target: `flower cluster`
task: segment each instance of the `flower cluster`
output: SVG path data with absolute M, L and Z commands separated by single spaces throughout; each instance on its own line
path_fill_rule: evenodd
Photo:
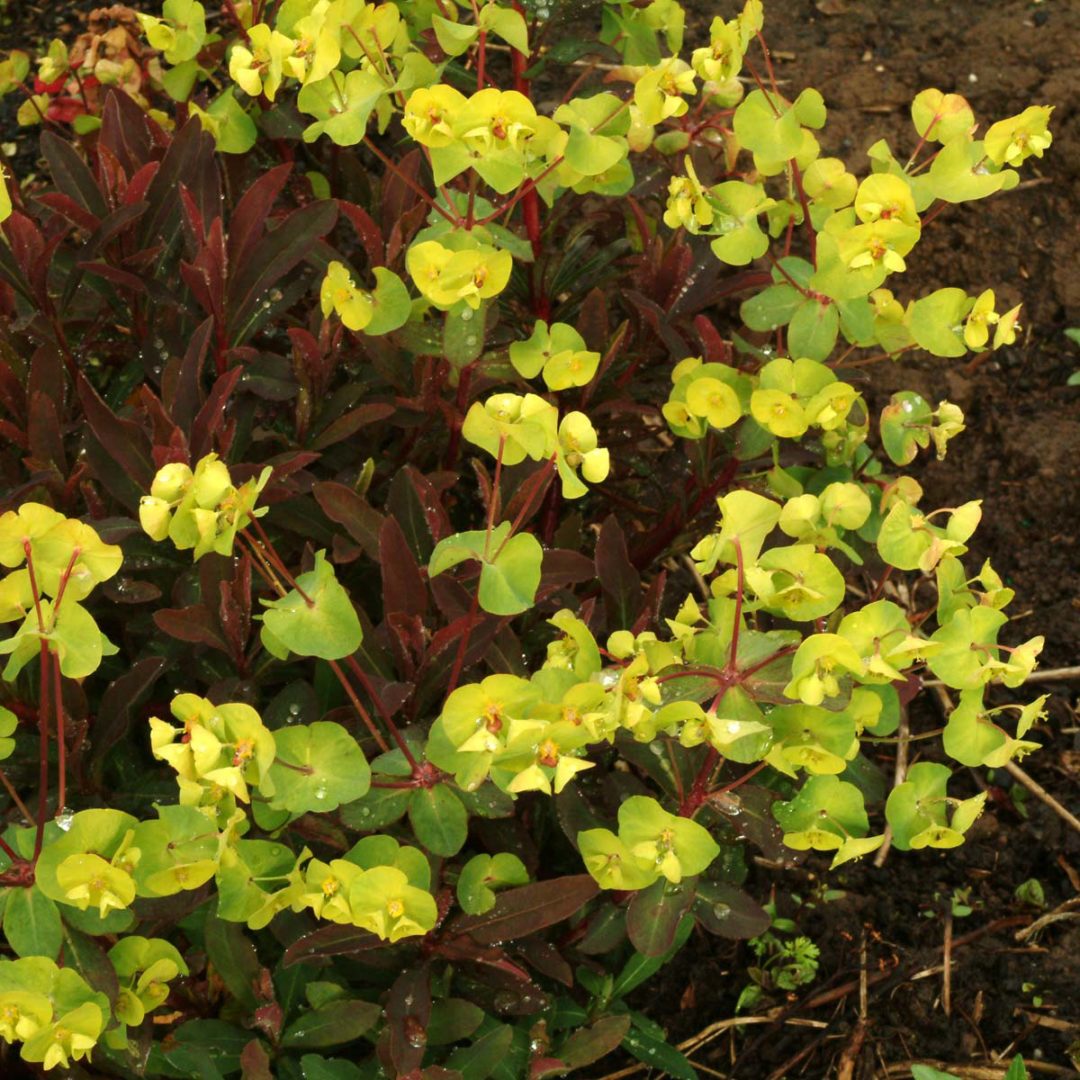
M 209 454 L 198 462 L 194 471 L 186 464 L 178 462 L 162 467 L 154 478 L 149 495 L 142 497 L 139 508 L 139 519 L 144 531 L 157 542 L 168 538 L 178 550 L 192 550 L 196 560 L 211 552 L 231 555 L 237 532 L 253 519 L 265 513 L 265 508 L 255 509 L 256 500 L 270 478 L 271 469 L 264 469 L 260 476 L 247 481 L 239 487 L 233 485 L 228 468 L 215 454 Z

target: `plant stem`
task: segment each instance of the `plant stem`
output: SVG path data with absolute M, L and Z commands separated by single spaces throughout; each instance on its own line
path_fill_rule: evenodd
M 23 816 L 24 819 L 30 827 L 36 827 L 36 821 L 33 815 L 29 811 L 25 804 L 12 784 L 5 771 L 0 767 L 0 783 L 6 790 L 15 805 Z
M 473 596 L 467 617 L 467 621 L 460 640 L 458 649 L 448 683 L 447 696 L 457 688 L 469 642 L 477 618 L 479 607 L 478 590 Z
M 737 659 L 745 586 L 745 573 L 743 553 L 740 540 L 736 537 L 731 540 L 735 551 L 737 566 L 737 585 L 731 642 L 727 675 L 734 676 L 737 672 Z
M 395 741 L 415 774 L 419 771 L 420 767 L 399 729 L 394 721 L 391 713 L 381 698 L 376 692 L 368 674 L 363 670 L 354 656 L 349 656 L 345 659 L 350 669 L 357 677 L 366 693 L 368 694 Z
M 336 661 L 328 661 L 328 663 L 355 709 L 382 752 L 387 752 L 389 747 L 364 706 L 360 701 L 350 683 Z M 281 597 L 287 596 L 287 592 L 275 575 L 272 569 L 264 559 L 262 553 L 245 531 L 241 530 L 240 535 L 246 540 L 255 559 L 255 565 L 269 586 Z
M 365 136 L 364 143 L 384 165 L 388 169 L 393 173 L 427 204 L 430 208 L 434 210 L 456 227 L 462 224 L 461 219 L 444 208 L 422 187 L 412 178 L 402 171 L 392 159 L 382 152 L 370 137 Z
M 36 863 L 43 844 L 43 835 L 47 811 L 49 778 L 48 769 L 49 728 L 48 713 L 49 676 L 48 672 L 49 652 L 47 641 L 41 640 L 39 654 L 40 677 L 39 682 L 39 794 L 33 861 Z
M 314 600 L 306 594 L 289 571 L 263 528 L 256 518 L 252 517 L 250 521 L 257 533 L 267 556 L 275 567 L 277 571 L 290 587 L 298 593 L 309 608 L 314 607 Z
M 57 812 L 62 812 L 66 806 L 66 792 L 67 788 L 66 771 L 66 754 L 65 715 L 62 694 L 61 675 L 59 657 L 50 653 L 52 673 L 53 705 L 55 712 L 58 761 L 58 779 Z

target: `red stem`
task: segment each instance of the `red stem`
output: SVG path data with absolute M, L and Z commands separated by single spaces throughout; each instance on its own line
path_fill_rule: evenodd
M 66 757 L 65 716 L 62 696 L 61 675 L 59 657 L 54 657 L 50 654 L 52 659 L 53 705 L 55 710 L 58 754 L 58 770 L 59 778 L 57 802 L 57 812 L 62 812 L 66 806 Z
M 543 252 L 542 231 L 539 196 L 534 183 L 528 180 L 521 195 L 523 221 L 534 256 L 533 293 L 532 297 L 534 313 L 546 321 L 550 318 L 551 310 L 550 299 L 545 295 L 539 276 L 539 261 Z M 530 98 L 530 80 L 525 76 L 529 57 L 516 50 L 512 50 L 511 57 L 515 90 Z M 515 3 L 513 8 L 524 16 L 521 4 Z
M 33 860 L 36 864 L 43 845 L 43 837 L 47 810 L 49 781 L 48 764 L 49 731 L 48 712 L 49 677 L 48 667 L 50 654 L 47 642 L 43 640 L 40 642 L 39 661 L 40 668 L 39 691 L 39 796 Z
M 460 640 L 458 649 L 448 683 L 447 692 L 447 697 L 457 688 L 469 642 L 476 620 L 478 612 L 478 591 L 473 595 L 465 627 Z

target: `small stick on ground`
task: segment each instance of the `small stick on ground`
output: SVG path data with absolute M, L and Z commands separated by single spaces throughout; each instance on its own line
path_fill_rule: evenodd
M 952 964 L 952 942 L 953 916 L 951 909 L 946 913 L 945 919 L 943 953 L 943 975 L 942 998 L 944 1012 L 947 1018 L 951 1016 L 951 986 Z
M 1011 776 L 1051 809 L 1074 830 L 1080 834 L 1080 820 L 1052 796 L 1044 788 L 1019 766 L 1010 760 L 1004 766 Z
M 1019 942 L 1023 942 L 1050 924 L 1065 920 L 1080 919 L 1080 911 L 1076 910 L 1080 907 L 1080 896 L 1067 901 L 1052 911 L 1042 916 L 1015 934 L 1014 939 Z

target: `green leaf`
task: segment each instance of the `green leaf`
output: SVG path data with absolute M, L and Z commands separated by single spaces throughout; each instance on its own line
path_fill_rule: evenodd
M 461 850 L 467 837 L 468 827 L 468 814 L 463 805 L 448 785 L 438 784 L 431 788 L 420 788 L 413 793 L 409 803 L 409 819 L 418 841 L 433 854 L 451 857 Z
M 695 922 L 693 918 L 684 916 L 679 924 L 672 944 L 665 952 L 658 956 L 647 956 L 637 951 L 627 961 L 611 987 L 610 999 L 614 1000 L 624 997 L 647 980 L 674 957 L 687 941 L 694 928 Z
M 464 24 L 452 21 L 436 14 L 431 17 L 432 26 L 439 46 L 447 56 L 456 57 L 466 52 L 479 35 L 479 26 Z
M 943 1072 L 932 1066 L 921 1064 L 912 1064 L 912 1074 L 913 1080 L 961 1080 L 955 1074 Z
M 1021 1055 L 1017 1054 L 1012 1061 L 1005 1075 L 1004 1080 L 1028 1080 L 1029 1074 Z
M 300 111 L 316 117 L 316 121 L 304 130 L 303 139 L 310 143 L 324 133 L 338 145 L 350 146 L 357 144 L 364 138 L 369 118 L 380 98 L 387 90 L 387 85 L 374 70 L 356 68 L 343 77 L 337 71 L 330 77 L 305 84 L 301 89 L 297 98 L 297 105 Z
M 503 1024 L 497 1026 L 467 1047 L 455 1051 L 446 1062 L 448 1068 L 461 1074 L 462 1080 L 486 1080 L 506 1057 L 514 1040 L 514 1028 L 509 1025 Z
M 755 153 L 764 161 L 775 162 L 794 158 L 802 146 L 802 133 L 799 117 L 794 109 L 778 97 L 774 100 L 759 89 L 750 92 L 735 111 L 733 124 L 735 133 L 741 145 Z
M 462 998 L 453 997 L 434 1001 L 427 1029 L 427 1042 L 429 1046 L 445 1046 L 461 1041 L 473 1034 L 480 1026 L 486 1015 L 483 1009 L 471 1002 Z
M 457 897 L 462 909 L 470 915 L 479 915 L 491 910 L 496 902 L 494 887 L 509 885 L 522 885 L 528 882 L 528 873 L 524 865 L 516 855 L 508 852 L 500 852 L 493 856 L 482 854 L 472 857 L 462 870 L 457 885 Z
M 804 303 L 805 296 L 790 284 L 781 283 L 769 286 L 743 303 L 740 308 L 740 316 L 749 329 L 761 332 L 772 331 L 787 324 Z
M 634 894 L 627 910 L 626 924 L 631 943 L 644 957 L 662 957 L 672 949 L 685 914 L 694 900 L 696 879 L 686 878 L 674 885 L 662 876 L 648 887 Z
M 792 357 L 806 357 L 819 362 L 824 361 L 831 353 L 835 345 L 839 329 L 840 317 L 836 305 L 831 302 L 824 303 L 815 299 L 809 299 L 799 306 L 792 317 L 788 329 L 788 349 Z
M 381 1015 L 381 1009 L 377 1004 L 355 1000 L 333 1000 L 316 1009 L 304 1013 L 286 1028 L 281 1039 L 282 1045 L 289 1048 L 319 1048 L 339 1045 L 353 1041 L 368 1032 L 378 1021 Z
M 372 832 L 383 828 L 399 820 L 407 812 L 411 793 L 408 789 L 372 788 L 364 797 L 341 807 L 341 820 L 347 826 L 362 832 Z
M 888 405 L 882 410 L 880 422 L 882 444 L 893 463 L 905 466 L 916 457 L 919 448 L 928 447 L 930 440 L 930 428 L 933 412 L 929 404 L 918 394 L 910 391 L 903 391 L 892 395 Z
M 362 1080 L 363 1074 L 359 1067 L 346 1060 L 340 1059 L 327 1059 L 319 1055 L 305 1054 L 301 1059 L 304 1080 Z
M 372 336 L 379 336 L 400 328 L 407 322 L 412 310 L 412 301 L 407 289 L 399 276 L 384 267 L 375 267 L 373 271 L 377 284 L 371 295 L 373 311 L 370 321 L 364 328 L 363 333 Z
M 949 203 L 956 203 L 983 198 L 1002 190 L 1008 190 L 1016 186 L 1020 176 L 1013 170 L 1007 169 L 994 173 L 987 170 L 983 145 L 982 141 L 973 141 L 966 133 L 951 139 L 935 157 L 928 173 L 928 182 L 935 197 Z
M 297 654 L 335 660 L 349 656 L 359 648 L 363 635 L 360 622 L 347 592 L 337 581 L 333 569 L 326 560 L 324 550 L 315 554 L 315 567 L 297 578 L 297 584 L 307 598 L 294 589 L 281 599 L 263 602 L 268 609 L 263 616 L 264 628 L 275 640 Z
M 456 373 L 481 356 L 484 344 L 487 302 L 482 302 L 480 307 L 475 311 L 462 300 L 445 313 L 442 342 L 444 355 Z
M 689 1061 L 682 1053 L 663 1040 L 658 1039 L 635 1026 L 630 1029 L 621 1044 L 623 1048 L 648 1067 L 661 1070 L 663 1074 L 679 1080 L 698 1080 L 698 1074 Z
M 939 357 L 960 357 L 968 351 L 962 335 L 963 318 L 970 304 L 967 294 L 960 288 L 943 288 L 913 302 L 906 319 L 910 333 L 920 347 Z
M 43 956 L 53 958 L 57 956 L 63 942 L 63 932 L 57 904 L 34 886 L 26 888 L 12 888 L 8 896 L 3 918 L 3 931 L 8 943 L 18 956 Z
M 277 757 L 268 774 L 273 788 L 269 807 L 297 813 L 334 811 L 340 804 L 355 801 L 366 794 L 370 785 L 370 768 L 361 749 L 351 734 L 341 725 L 326 720 L 310 724 L 286 727 L 275 732 Z
M 215 121 L 214 132 L 216 147 L 221 153 L 236 154 L 246 153 L 256 142 L 258 134 L 255 122 L 238 101 L 233 90 L 229 89 L 217 98 L 207 109 L 207 114 Z
M 519 52 L 528 57 L 529 51 L 527 28 L 524 17 L 515 9 L 502 7 L 493 2 L 484 5 L 480 12 L 479 25 L 491 31 Z
M 428 570 L 430 577 L 434 577 L 467 560 L 476 560 L 482 562 L 478 599 L 482 609 L 494 615 L 514 615 L 531 608 L 540 581 L 543 550 L 536 538 L 527 532 L 510 537 L 511 523 L 504 522 L 493 529 L 489 541 L 485 530 L 478 530 L 457 534 L 439 542 L 432 554 Z

